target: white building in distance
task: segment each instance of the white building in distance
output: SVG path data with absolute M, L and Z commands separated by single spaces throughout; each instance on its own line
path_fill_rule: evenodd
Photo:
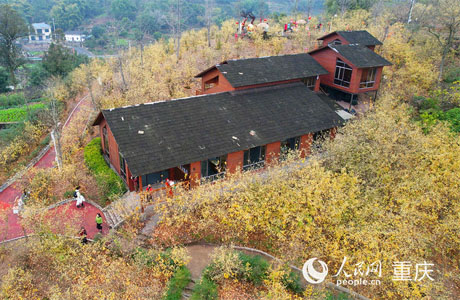
M 51 42 L 52 38 L 52 33 L 51 26 L 45 23 L 32 23 L 29 37 L 29 41 L 32 42 Z
M 68 42 L 84 42 L 86 37 L 82 32 L 76 31 L 69 31 L 65 32 L 65 41 Z

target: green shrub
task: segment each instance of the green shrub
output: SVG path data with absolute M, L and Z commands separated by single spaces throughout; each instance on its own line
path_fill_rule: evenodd
M 202 277 L 199 283 L 194 286 L 193 292 L 190 298 L 192 300 L 214 300 L 218 299 L 217 285 L 212 281 L 204 277 Z
M 292 271 L 282 279 L 283 285 L 289 290 L 297 294 L 299 294 L 303 293 L 304 289 L 301 283 L 299 274 L 295 272 Z
M 460 108 L 454 108 L 445 112 L 441 117 L 441 119 L 446 121 L 448 122 L 450 126 L 452 131 L 456 132 L 460 132 Z
M 66 199 L 73 198 L 74 194 L 74 193 L 73 189 L 72 191 L 67 190 L 69 191 L 65 191 L 63 195 L 64 199 Z
M 225 246 L 222 246 L 215 249 L 211 256 L 211 262 L 208 266 L 203 272 L 203 276 L 215 282 L 220 282 L 226 279 L 231 278 L 240 278 L 244 270 L 241 260 L 240 261 L 238 252 L 232 249 Z
M 50 135 L 48 134 L 40 143 L 41 146 L 45 146 L 49 144 L 50 142 Z
M 15 94 L 4 95 L 0 95 L 0 109 L 4 109 L 12 107 L 21 106 L 25 104 L 27 100 L 26 99 L 23 93 L 13 93 Z
M 453 68 L 448 70 L 444 75 L 444 81 L 448 83 L 452 83 L 456 81 L 460 81 L 460 67 L 455 67 Z
M 166 294 L 164 298 L 166 300 L 178 300 L 182 299 L 182 293 L 185 287 L 187 286 L 191 279 L 191 274 L 189 270 L 184 266 L 178 268 L 168 284 L 168 289 Z
M 242 263 L 244 269 L 242 273 L 243 279 L 247 281 L 251 282 L 256 285 L 260 285 L 267 277 L 269 269 L 269 265 L 268 261 L 261 257 L 256 255 L 257 256 L 247 255 L 243 253 L 239 253 L 239 257 Z
M 126 192 L 126 188 L 122 180 L 107 164 L 102 155 L 101 146 L 101 138 L 95 138 L 84 148 L 84 159 L 87 166 L 94 176 L 95 176 L 97 184 L 102 194 L 105 201 L 112 199 L 113 196 L 121 195 Z
M 325 300 L 350 300 L 354 299 L 350 296 L 344 293 L 339 293 L 335 294 L 331 292 L 328 292 L 325 297 Z
M 14 140 L 15 137 L 20 136 L 23 134 L 25 125 L 23 124 L 25 123 L 17 123 L 19 124 L 15 124 L 7 125 L 4 129 L 0 130 L 0 144 L 7 144 Z

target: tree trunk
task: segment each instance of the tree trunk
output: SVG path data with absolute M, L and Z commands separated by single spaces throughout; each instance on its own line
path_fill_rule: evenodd
M 121 56 L 118 57 L 119 61 L 119 66 L 122 80 L 123 84 L 123 91 L 126 91 L 127 87 L 127 85 L 125 79 L 122 65 L 122 61 Z
M 14 73 L 14 69 L 12 67 L 8 67 L 8 70 L 10 74 L 10 82 L 13 87 L 16 88 L 16 84 L 17 84 L 16 78 Z
M 56 128 L 52 130 L 51 135 L 54 145 L 55 148 L 56 160 L 58 168 L 60 171 L 62 168 L 62 156 L 60 139 L 61 137 L 59 128 L 56 127 Z
M 439 70 L 438 82 L 441 82 L 442 80 L 444 68 L 445 59 L 448 53 L 449 48 L 446 46 L 444 50 L 443 49 L 442 57 Z
M 92 89 L 92 83 L 91 78 L 89 73 L 87 73 L 86 76 L 86 81 L 87 85 L 90 95 L 93 106 L 95 109 L 98 108 L 95 101 Z
M 141 58 L 140 56 L 141 60 L 141 65 L 143 69 L 144 66 L 143 58 L 144 46 L 144 45 L 142 41 L 141 44 Z

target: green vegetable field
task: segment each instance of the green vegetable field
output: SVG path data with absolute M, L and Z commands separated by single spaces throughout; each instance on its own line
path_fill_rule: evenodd
M 23 106 L 23 107 L 10 108 L 8 109 L 0 110 L 0 122 L 16 122 L 23 121 L 26 117 L 27 113 L 27 107 Z M 46 107 L 45 106 L 45 104 L 41 103 L 35 103 L 37 104 L 30 105 L 28 108 L 31 112 L 32 111 Z

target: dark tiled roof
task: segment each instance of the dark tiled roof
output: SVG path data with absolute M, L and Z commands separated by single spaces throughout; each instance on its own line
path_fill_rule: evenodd
M 333 99 L 321 92 L 317 92 L 319 93 L 316 93 L 319 98 L 323 100 L 323 102 L 327 104 L 333 111 L 342 110 L 343 110 L 343 107 L 342 107 Z
M 323 75 L 328 73 L 320 64 L 307 53 L 300 54 L 276 56 L 233 60 L 229 60 L 217 65 L 217 69 L 223 74 L 233 87 L 238 87 L 259 84 L 275 82 L 308 77 L 319 75 Z M 195 76 L 200 77 L 209 69 Z
M 317 40 L 322 40 L 331 35 L 335 33 L 341 36 L 351 44 L 355 44 L 358 43 L 366 46 L 377 45 L 382 45 L 382 43 L 368 32 L 364 30 L 359 30 L 361 31 L 339 31 L 333 32 L 322 37 Z
M 329 45 L 329 48 L 337 52 L 352 63 L 355 67 L 362 68 L 372 67 L 387 66 L 392 65 L 391 63 L 373 51 L 366 47 L 358 44 L 351 44 L 347 45 Z
M 118 145 L 120 153 L 124 156 L 133 175 L 138 176 L 205 159 L 305 134 L 335 127 L 342 124 L 343 120 L 313 92 L 301 83 L 296 83 L 232 92 L 227 92 L 126 107 L 101 111 L 107 121 Z

